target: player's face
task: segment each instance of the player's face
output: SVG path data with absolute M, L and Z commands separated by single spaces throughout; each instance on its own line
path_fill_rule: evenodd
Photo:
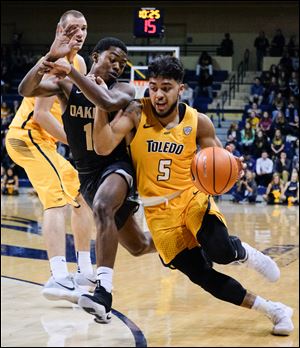
M 149 93 L 152 105 L 158 117 L 167 117 L 175 108 L 178 102 L 179 97 L 182 93 L 184 88 L 184 84 L 179 83 L 173 79 L 170 79 L 162 77 L 150 77 L 149 80 Z
M 63 23 L 63 27 L 67 27 L 69 25 L 74 25 L 78 27 L 78 29 L 75 36 L 76 40 L 76 44 L 74 47 L 75 50 L 79 51 L 82 47 L 84 43 L 87 36 L 87 23 L 84 17 L 81 17 L 77 18 L 69 14 Z
M 105 51 L 100 54 L 96 54 L 94 57 L 95 63 L 95 75 L 99 76 L 106 82 L 111 81 L 115 81 L 123 72 L 125 68 L 127 61 L 127 55 L 121 48 L 117 47 L 111 47 Z

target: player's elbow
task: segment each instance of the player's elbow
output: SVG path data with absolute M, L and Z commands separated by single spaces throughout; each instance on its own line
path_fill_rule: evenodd
M 26 85 L 21 82 L 18 87 L 18 91 L 19 95 L 23 96 L 24 97 L 30 97 L 34 96 L 33 91 L 30 91 L 26 86 Z
M 110 155 L 113 149 L 109 147 L 105 146 L 102 145 L 104 144 L 100 144 L 94 143 L 94 151 L 95 151 L 97 155 L 106 156 Z

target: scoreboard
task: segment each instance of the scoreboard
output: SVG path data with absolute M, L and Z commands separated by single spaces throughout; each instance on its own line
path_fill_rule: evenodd
M 147 8 L 143 7 L 135 10 L 134 19 L 134 37 L 158 37 L 162 35 L 163 29 L 163 15 L 162 10 L 155 8 Z

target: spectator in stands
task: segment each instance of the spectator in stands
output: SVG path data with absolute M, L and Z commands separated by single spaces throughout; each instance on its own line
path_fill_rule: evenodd
M 287 134 L 292 136 L 297 137 L 299 136 L 299 117 L 298 115 L 294 115 L 293 120 L 289 121 L 286 127 L 286 132 Z
M 288 82 L 289 95 L 291 95 L 295 97 L 299 97 L 299 86 L 298 73 L 295 71 L 294 70 L 291 74 L 291 76 Z
M 259 108 L 258 107 L 257 103 L 253 102 L 250 107 L 250 108 L 247 109 L 248 118 L 249 116 L 250 118 L 250 114 L 253 112 L 255 112 L 256 115 L 260 118 L 262 110 Z
M 264 90 L 260 77 L 255 77 L 254 82 L 254 83 L 251 87 L 250 95 L 249 99 L 251 103 L 255 102 L 256 103 L 259 105 L 260 105 L 263 99 Z
M 279 57 L 283 55 L 283 52 L 285 44 L 285 38 L 283 34 L 281 29 L 277 29 L 275 34 L 271 42 L 270 56 L 277 57 Z
M 284 115 L 284 113 L 280 110 L 279 109 L 275 115 L 275 119 L 272 122 L 272 124 L 270 134 L 271 134 L 270 137 L 273 138 L 275 134 L 276 129 L 278 129 L 280 130 L 282 134 L 286 134 L 286 129 L 287 125 Z
M 239 157 L 241 156 L 241 154 L 237 148 L 236 149 L 236 144 L 233 142 L 229 142 L 225 145 L 228 146 L 229 146 L 231 150 L 231 152 L 234 156 Z
M 238 126 L 239 125 L 235 122 L 232 122 L 227 132 L 227 142 L 231 142 L 234 141 L 235 143 L 239 143 L 241 139 L 240 132 Z
M 280 129 L 276 129 L 275 132 L 274 136 L 271 142 L 271 152 L 273 161 L 275 161 L 279 157 L 281 153 L 284 149 L 285 144 L 285 140 L 282 134 Z
M 11 88 L 12 82 L 12 76 L 8 67 L 6 64 L 1 64 L 1 94 L 3 95 L 9 92 Z
M 220 54 L 221 56 L 230 57 L 233 55 L 234 51 L 234 45 L 233 41 L 230 37 L 230 33 L 225 33 L 224 38 L 221 43 L 220 48 Z
M 283 184 L 278 173 L 274 173 L 271 182 L 268 184 L 266 192 L 263 196 L 263 198 L 267 203 L 268 204 L 278 204 L 282 202 L 281 198 L 283 191 Z
M 180 97 L 180 101 L 185 103 L 189 105 L 189 106 L 193 106 L 193 98 L 194 90 L 190 87 L 188 83 L 185 83 L 183 92 Z
M 253 130 L 256 130 L 260 121 L 260 118 L 259 118 L 257 113 L 254 111 L 253 110 L 250 114 L 250 115 L 247 119 L 248 122 L 250 123 Z
M 297 138 L 295 142 L 293 144 L 292 165 L 293 169 L 296 169 L 299 173 L 299 138 Z
M 14 100 L 13 103 L 13 115 L 16 114 L 17 111 L 20 105 L 20 101 L 18 100 Z
M 268 137 L 270 136 L 270 132 L 272 124 L 272 118 L 270 116 L 268 111 L 264 111 L 259 123 L 258 126 L 264 134 Z
M 262 151 L 268 150 L 267 151 L 271 150 L 270 149 L 270 145 L 267 136 L 264 134 L 262 130 L 258 129 L 256 133 L 255 138 L 251 152 L 255 158 L 257 158 L 261 157 Z
M 287 182 L 290 175 L 291 169 L 291 160 L 287 158 L 287 156 L 286 152 L 282 151 L 280 154 L 279 158 L 276 159 L 275 164 L 275 170 L 280 176 L 284 184 Z
M 292 57 L 294 56 L 294 53 L 296 49 L 296 35 L 292 34 L 294 35 L 291 35 L 289 41 L 287 45 L 287 50 L 291 58 Z
M 256 202 L 257 194 L 257 185 L 254 178 L 255 177 L 255 173 L 248 169 L 246 169 L 245 174 L 241 179 L 239 179 L 237 183 L 235 192 L 233 192 L 233 202 L 247 201 L 250 203 L 254 203 Z
M 288 80 L 287 73 L 285 71 L 281 71 L 279 74 L 278 81 L 277 79 L 279 94 L 280 92 L 284 99 L 288 97 Z
M 299 178 L 298 173 L 295 169 L 292 172 L 290 181 L 287 182 L 284 187 L 281 198 L 283 204 L 286 204 L 290 206 L 293 205 L 299 205 Z
M 246 123 L 244 129 L 241 130 L 241 146 L 242 152 L 243 154 L 251 152 L 252 151 L 250 151 L 255 138 L 255 132 L 252 128 L 250 123 L 246 121 Z
M 298 105 L 296 105 L 296 101 L 295 96 L 291 95 L 288 100 L 288 102 L 287 106 L 285 110 L 285 117 L 288 122 L 293 121 L 295 116 L 299 116 Z
M 256 69 L 257 71 L 261 71 L 262 69 L 262 65 L 264 56 L 266 56 L 267 52 L 268 47 L 269 49 L 269 42 L 265 35 L 264 31 L 260 31 L 259 34 L 258 38 L 257 36 L 254 42 L 254 46 L 256 49 Z
M 3 189 L 2 193 L 5 195 L 18 195 L 19 193 L 19 181 L 18 177 L 14 172 L 12 168 L 8 168 L 5 175 L 4 174 L 3 183 Z
M 287 74 L 289 77 L 293 69 L 293 63 L 290 55 L 288 51 L 286 50 L 283 55 L 283 56 L 280 60 L 279 64 L 284 66 Z
M 205 51 L 204 50 L 199 58 L 198 63 L 196 67 L 196 75 L 198 78 L 198 96 L 204 95 L 207 93 L 209 98 L 212 100 L 213 98 L 212 86 L 213 82 L 213 72 L 212 59 L 210 55 Z
M 278 114 L 282 113 L 284 117 L 284 113 L 283 112 L 285 108 L 285 100 L 282 94 L 282 93 L 278 92 L 273 101 L 272 108 L 273 108 L 272 113 L 272 120 L 274 121 Z
M 271 77 L 275 77 L 277 79 L 279 77 L 279 73 L 278 68 L 276 64 L 272 64 L 270 67 L 270 69 Z
M 268 157 L 268 153 L 266 150 L 262 151 L 261 157 L 257 159 L 256 164 L 256 180 L 257 184 L 266 187 L 272 178 L 273 168 L 273 161 L 269 158 Z
M 256 168 L 256 161 L 251 154 L 243 154 L 244 160 L 245 165 L 246 163 L 247 169 L 248 169 L 254 172 L 255 172 Z
M 264 98 L 266 101 L 266 102 L 268 105 L 272 105 L 274 101 L 275 97 L 278 93 L 279 89 L 277 81 L 277 78 L 274 76 L 272 76 L 271 79 L 271 81 L 268 87 L 265 89 L 264 94 Z
M 292 56 L 292 63 L 293 71 L 298 71 L 299 69 L 299 50 L 295 50 L 294 52 L 294 56 Z

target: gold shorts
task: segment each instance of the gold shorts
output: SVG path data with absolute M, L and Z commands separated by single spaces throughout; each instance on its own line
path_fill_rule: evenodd
M 212 197 L 195 190 L 192 186 L 191 188 L 181 193 L 181 195 L 169 201 L 168 204 L 163 203 L 159 205 L 144 208 L 147 222 L 149 228 L 156 248 L 165 264 L 169 264 L 180 252 L 187 248 L 191 249 L 199 245 L 196 236 L 202 224 L 203 218 L 206 212 L 209 214 L 215 215 L 226 225 L 225 219 L 223 215 L 219 210 Z M 210 202 L 210 207 L 208 211 L 208 202 Z
M 27 130 L 16 128 L 10 128 L 6 136 L 6 147 L 9 155 L 13 161 L 24 169 L 32 185 L 36 190 L 40 200 L 43 205 L 44 209 L 63 206 L 67 204 L 71 204 L 78 207 L 79 205 L 76 199 L 79 193 L 80 185 L 76 169 L 64 158 L 56 151 L 56 146 L 54 142 L 44 138 L 37 130 Z

